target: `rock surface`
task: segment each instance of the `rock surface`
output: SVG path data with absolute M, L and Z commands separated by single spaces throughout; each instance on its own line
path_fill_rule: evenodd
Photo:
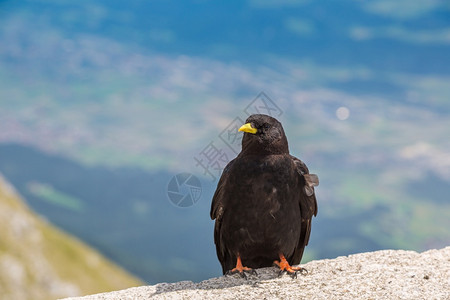
M 345 257 L 313 261 L 303 265 L 309 272 L 307 275 L 299 275 L 295 280 L 287 275 L 279 277 L 275 268 L 258 269 L 258 276 L 250 275 L 245 280 L 237 275 L 214 278 L 198 283 L 187 281 L 169 284 L 163 283 L 150 286 L 137 287 L 119 291 L 69 299 L 97 300 L 116 299 L 246 299 L 450 299 L 450 246 L 440 250 L 431 250 L 419 254 L 413 251 L 393 250 L 386 250 L 352 255 Z

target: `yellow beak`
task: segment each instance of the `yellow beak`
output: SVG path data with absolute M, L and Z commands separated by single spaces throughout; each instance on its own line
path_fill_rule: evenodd
M 252 127 L 250 123 L 247 123 L 243 125 L 237 130 L 240 131 L 241 131 L 254 134 L 257 132 L 257 129 Z

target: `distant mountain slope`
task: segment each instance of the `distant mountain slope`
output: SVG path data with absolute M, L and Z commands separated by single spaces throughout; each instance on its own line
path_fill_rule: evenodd
M 49 299 L 59 297 L 80 295 L 135 286 L 141 284 L 139 280 L 133 277 L 104 258 L 98 253 L 81 242 L 61 231 L 33 214 L 19 197 L 13 187 L 0 175 L 0 294 L 2 299 Z

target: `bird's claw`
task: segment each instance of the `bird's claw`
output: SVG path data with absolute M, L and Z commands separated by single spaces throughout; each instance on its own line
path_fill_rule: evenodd
M 258 275 L 255 269 L 248 268 L 241 270 L 234 268 L 236 269 L 229 270 L 224 274 L 227 276 L 237 274 L 239 274 L 241 278 L 247 279 L 247 277 L 246 273 L 250 274 L 248 275 L 252 275 L 256 276 Z
M 301 275 L 305 275 L 309 273 L 308 272 L 307 269 L 300 267 L 292 267 L 286 262 L 280 261 L 274 261 L 273 266 L 276 267 L 280 268 L 278 273 L 278 277 L 281 277 L 283 274 L 288 273 L 293 279 L 296 278 L 297 278 L 297 274 L 300 273 Z
M 294 279 L 298 278 L 297 277 L 297 273 L 300 271 L 289 271 L 285 269 L 284 270 L 280 270 L 278 274 L 278 277 L 280 277 L 284 274 L 287 273 Z M 301 271 L 300 272 L 301 274 Z

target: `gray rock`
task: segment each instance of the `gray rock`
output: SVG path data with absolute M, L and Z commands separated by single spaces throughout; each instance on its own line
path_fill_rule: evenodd
M 249 275 L 247 279 L 241 278 L 237 275 L 214 278 L 197 283 L 186 281 L 175 283 L 162 283 L 151 286 L 145 286 L 107 293 L 98 294 L 79 298 L 66 298 L 74 300 L 147 299 L 297 299 L 450 299 L 450 246 L 440 250 L 430 250 L 419 254 L 413 251 L 395 250 L 386 250 L 352 255 L 338 258 L 313 261 L 303 265 L 309 272 L 294 279 L 287 275 L 279 277 L 276 268 L 265 268 L 257 270 L 258 276 Z

